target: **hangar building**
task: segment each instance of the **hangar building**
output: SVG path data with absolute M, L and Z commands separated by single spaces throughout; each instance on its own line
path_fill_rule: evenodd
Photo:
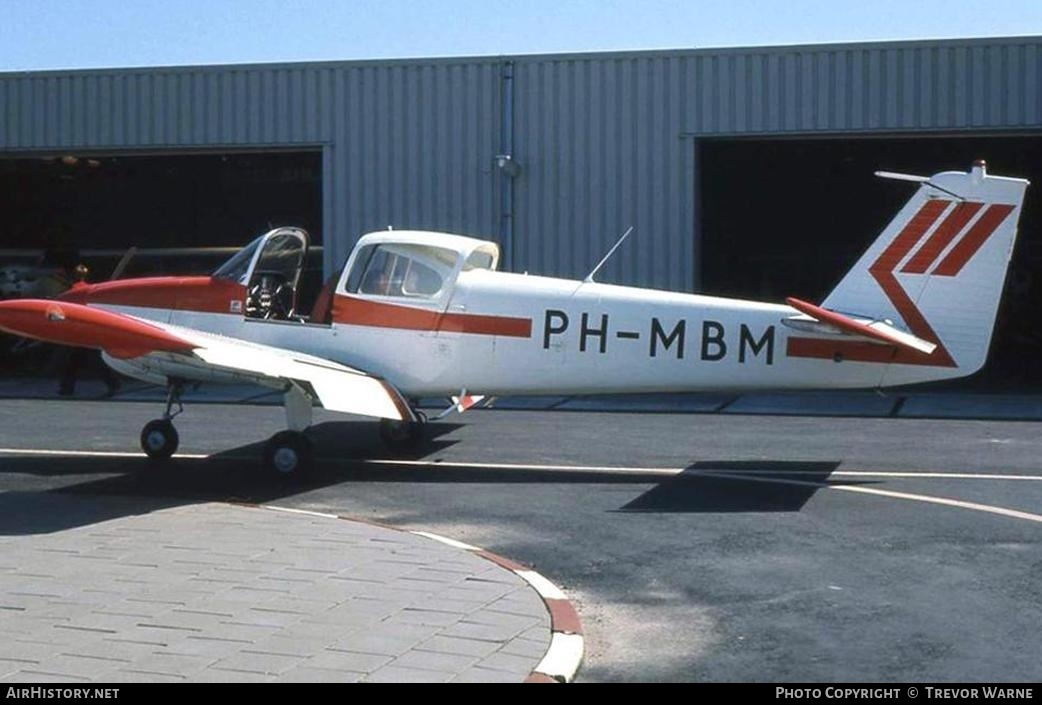
M 921 173 L 968 168 L 973 159 L 986 158 L 992 172 L 1033 180 L 991 362 L 981 377 L 988 387 L 1042 383 L 1042 367 L 1030 363 L 1042 350 L 1042 195 L 1042 37 L 589 54 L 0 73 L 0 253 L 62 245 L 101 248 L 240 245 L 271 225 L 300 224 L 323 246 L 323 269 L 339 268 L 359 234 L 384 227 L 440 229 L 499 241 L 506 268 L 581 278 L 631 224 L 636 232 L 599 276 L 609 282 L 763 298 L 821 299 L 907 197 L 910 185 L 873 179 L 874 169 Z

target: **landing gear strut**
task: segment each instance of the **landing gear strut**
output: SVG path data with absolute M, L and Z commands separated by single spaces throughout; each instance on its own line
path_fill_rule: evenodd
M 278 432 L 266 442 L 263 453 L 265 463 L 275 476 L 284 480 L 297 479 L 307 475 L 314 465 L 314 450 L 312 442 L 305 433 L 312 423 L 312 398 L 298 383 L 290 383 L 284 390 L 283 398 L 288 430 Z M 184 384 L 181 380 L 170 379 L 168 383 L 168 392 L 165 411 L 162 417 L 148 422 L 142 430 L 140 438 L 141 448 L 150 459 L 159 460 L 170 458 L 179 446 L 179 435 L 171 420 L 184 411 L 181 400 Z M 414 414 L 416 421 L 401 421 L 382 419 L 380 423 L 380 436 L 387 448 L 396 455 L 412 455 L 421 450 L 427 440 L 427 417 L 419 411 Z
M 296 479 L 307 475 L 313 467 L 314 459 L 313 444 L 304 432 L 312 424 L 312 399 L 297 385 L 293 384 L 284 392 L 284 406 L 289 430 L 278 432 L 266 443 L 264 450 L 264 462 L 274 474 L 281 479 Z
M 141 448 L 150 459 L 157 460 L 167 459 L 175 453 L 179 444 L 179 436 L 171 420 L 184 410 L 180 398 L 183 388 L 183 383 L 176 381 L 171 381 L 168 386 L 168 393 L 165 412 L 162 418 L 150 421 L 143 427 L 140 438 Z M 172 410 L 176 404 L 177 410 Z

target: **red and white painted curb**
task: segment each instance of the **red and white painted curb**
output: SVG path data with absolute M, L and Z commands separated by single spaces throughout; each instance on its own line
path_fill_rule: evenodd
M 474 546 L 429 532 L 407 530 L 373 521 L 358 518 L 278 506 L 242 503 L 238 506 L 257 507 L 275 511 L 324 518 L 352 521 L 410 534 L 437 541 L 445 545 L 472 553 L 513 573 L 526 582 L 542 599 L 550 616 L 551 626 L 551 639 L 548 649 L 525 682 L 532 683 L 567 683 L 573 680 L 582 662 L 585 645 L 581 623 L 576 610 L 561 590 L 544 576 L 514 561 Z
M 584 640 L 581 623 L 576 611 L 563 592 L 544 576 L 514 561 L 477 547 L 431 533 L 420 531 L 410 531 L 409 533 L 438 541 L 444 544 L 473 553 L 515 574 L 530 585 L 543 600 L 551 619 L 551 640 L 548 650 L 526 681 L 531 683 L 552 682 L 569 682 L 573 680 L 581 664 L 584 652 Z

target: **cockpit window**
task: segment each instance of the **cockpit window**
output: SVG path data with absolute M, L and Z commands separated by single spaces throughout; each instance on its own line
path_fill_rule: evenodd
M 349 289 L 353 285 L 357 286 L 357 292 L 370 295 L 421 298 L 434 298 L 440 293 L 448 276 L 454 268 L 457 256 L 456 252 L 448 249 L 415 244 L 388 243 L 376 246 L 374 251 L 363 250 L 359 253 L 348 281 Z M 359 278 L 356 272 L 363 272 Z
M 249 267 L 257 250 L 265 236 L 261 236 L 253 241 L 228 260 L 214 272 L 213 277 L 234 281 L 246 286 Z

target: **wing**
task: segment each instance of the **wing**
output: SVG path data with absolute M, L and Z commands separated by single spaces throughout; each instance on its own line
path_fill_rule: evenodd
M 398 390 L 386 380 L 326 359 L 183 327 L 155 322 L 73 303 L 48 300 L 12 300 L 0 302 L 0 330 L 55 343 L 100 349 L 114 358 L 147 362 L 160 369 L 172 365 L 191 374 L 194 369 L 204 380 L 206 373 L 224 373 L 270 386 L 285 387 L 295 383 L 323 407 L 333 411 L 415 422 L 416 417 Z
M 788 319 L 785 322 L 799 328 L 801 323 L 806 324 L 806 329 L 813 332 L 830 333 L 842 333 L 866 339 L 871 342 L 881 343 L 906 348 L 927 354 L 933 353 L 937 346 L 933 343 L 896 328 L 887 321 L 855 318 L 831 311 L 790 296 L 785 302 L 805 315 Z

